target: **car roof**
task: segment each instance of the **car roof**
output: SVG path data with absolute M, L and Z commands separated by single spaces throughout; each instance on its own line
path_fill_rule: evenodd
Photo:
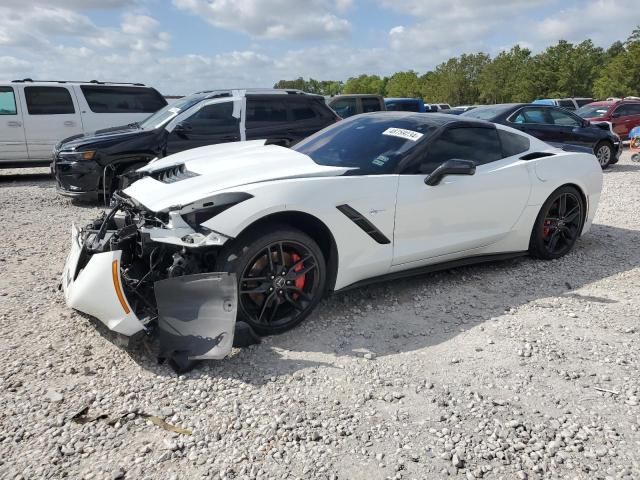
M 334 99 L 340 97 L 377 97 L 375 98 L 381 97 L 381 95 L 375 94 L 340 94 L 329 98 Z
M 232 89 L 224 89 L 206 90 L 195 92 L 194 95 L 203 94 L 214 96 L 253 95 L 269 95 L 273 94 L 278 95 L 298 95 L 306 97 L 310 97 L 325 98 L 320 95 L 308 93 L 301 90 L 293 89 L 255 88 L 236 88 Z
M 86 81 L 68 80 L 34 80 L 30 78 L 26 78 L 24 79 L 19 79 L 8 82 L 0 82 L 3 84 L 24 84 L 41 86 L 42 85 L 60 84 L 73 85 L 97 85 L 120 86 L 148 87 L 143 83 L 112 82 L 93 80 Z
M 355 118 L 360 116 L 388 118 L 389 120 L 398 119 L 412 119 L 417 120 L 427 125 L 440 126 L 454 124 L 480 126 L 486 128 L 495 126 L 493 123 L 475 118 L 464 118 L 454 115 L 442 113 L 429 113 L 398 111 L 381 111 L 367 113 L 352 117 L 350 118 Z

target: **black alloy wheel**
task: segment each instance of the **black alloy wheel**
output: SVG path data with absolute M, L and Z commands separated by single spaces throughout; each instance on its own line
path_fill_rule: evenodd
M 274 231 L 267 235 L 251 235 L 222 253 L 221 269 L 236 273 L 238 281 L 238 319 L 247 322 L 257 333 L 265 335 L 283 332 L 299 324 L 313 309 L 323 296 L 325 289 L 326 267 L 322 253 L 316 243 L 304 233 L 293 229 Z
M 543 205 L 535 224 L 530 243 L 530 252 L 536 257 L 546 259 L 555 259 L 563 256 L 571 250 L 580 234 L 584 220 L 584 206 L 583 201 L 579 193 L 575 188 L 566 186 L 556 190 Z

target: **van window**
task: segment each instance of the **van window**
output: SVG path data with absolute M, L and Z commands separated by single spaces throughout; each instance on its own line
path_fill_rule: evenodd
M 67 88 L 61 87 L 24 87 L 28 113 L 32 115 L 74 114 L 75 110 L 70 93 Z
M 105 86 L 90 86 L 82 85 L 80 88 L 92 112 L 97 113 L 153 113 L 164 107 L 167 103 L 161 95 L 155 90 L 151 88 L 135 87 Z
M 17 115 L 15 96 L 12 87 L 0 87 L 0 115 Z

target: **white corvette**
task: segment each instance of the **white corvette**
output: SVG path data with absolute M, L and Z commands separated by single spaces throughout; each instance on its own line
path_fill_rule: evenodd
M 254 141 L 197 148 L 158 160 L 139 170 L 144 176 L 116 197 L 118 204 L 109 214 L 74 234 L 62 282 L 68 305 L 98 318 L 113 330 L 128 335 L 159 327 L 164 353 L 192 358 L 221 358 L 230 351 L 236 318 L 260 334 L 279 333 L 300 323 L 326 293 L 356 286 L 368 281 L 526 254 L 550 260 L 567 254 L 579 236 L 589 230 L 597 208 L 602 185 L 602 170 L 593 154 L 560 150 L 509 127 L 448 115 L 399 112 L 379 112 L 352 117 L 322 130 L 290 149 Z

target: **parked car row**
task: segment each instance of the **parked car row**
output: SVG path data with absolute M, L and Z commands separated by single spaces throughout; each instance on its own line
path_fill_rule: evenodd
M 87 82 L 43 81 L 25 79 L 0 84 L 0 167 L 12 167 L 48 165 L 51 161 L 51 152 L 55 144 L 64 138 L 117 125 L 125 125 L 141 121 L 168 104 L 155 89 L 139 84 L 110 83 L 94 81 Z

